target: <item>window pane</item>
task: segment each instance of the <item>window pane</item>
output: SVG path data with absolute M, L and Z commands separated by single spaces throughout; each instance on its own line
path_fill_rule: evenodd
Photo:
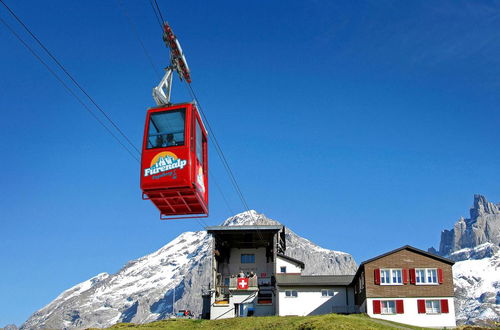
M 440 301 L 438 300 L 426 300 L 426 313 L 440 313 Z
M 298 296 L 298 292 L 296 291 L 292 291 L 292 295 L 293 297 L 297 297 Z
M 197 157 L 201 165 L 203 166 L 203 159 L 202 140 L 203 140 L 202 131 L 200 126 L 198 120 L 196 120 L 196 151 Z
M 392 270 L 392 283 L 402 283 L 401 272 L 401 270 Z
M 395 301 L 382 301 L 382 314 L 394 314 L 396 313 L 395 306 Z
M 381 276 L 381 283 L 386 283 L 384 284 L 390 283 L 390 270 L 386 270 L 382 269 L 380 272 Z
M 179 110 L 175 110 L 156 113 L 151 114 L 149 122 L 148 131 L 147 149 L 184 145 L 185 109 L 181 109 Z
M 417 269 L 416 272 L 416 282 L 419 283 L 425 283 L 425 270 L 423 269 Z
M 285 291 L 285 295 L 288 297 L 291 296 L 291 291 Z
M 436 269 L 428 269 L 428 275 L 427 282 L 430 283 L 437 283 L 437 273 Z
M 253 254 L 242 254 L 241 257 L 241 263 L 255 263 L 255 255 Z
M 280 270 L 281 273 L 286 273 L 286 265 L 285 267 L 281 267 Z
M 323 297 L 327 296 L 327 290 L 322 290 L 321 292 Z

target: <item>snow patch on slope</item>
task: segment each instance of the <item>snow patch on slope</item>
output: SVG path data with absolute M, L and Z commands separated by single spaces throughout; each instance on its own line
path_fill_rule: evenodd
M 480 259 L 463 260 L 456 263 L 453 267 L 456 300 L 457 322 L 468 324 L 486 323 L 493 320 L 500 320 L 500 251 L 492 256 Z M 479 250 L 487 248 L 484 244 L 477 247 Z M 456 251 L 459 253 L 469 252 L 471 251 Z

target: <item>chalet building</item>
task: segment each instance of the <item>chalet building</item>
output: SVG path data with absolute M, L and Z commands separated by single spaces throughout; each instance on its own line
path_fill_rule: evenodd
M 279 225 L 273 226 L 215 226 L 207 228 L 208 233 L 212 235 L 213 239 L 212 277 L 211 282 L 213 286 L 210 291 L 210 319 L 215 319 L 250 316 L 267 316 L 276 314 L 276 280 L 275 275 L 276 271 L 278 254 L 284 255 L 286 247 L 284 226 Z M 246 276 L 253 273 L 252 277 Z M 239 276 L 244 273 L 244 277 Z
M 415 248 L 407 245 L 363 262 L 358 268 L 353 281 L 355 303 L 361 313 L 366 313 L 371 317 L 419 326 L 446 327 L 455 326 L 454 294 L 452 268 L 454 262 L 450 260 Z
M 280 225 L 260 225 L 256 226 L 215 226 L 206 228 L 212 236 L 212 260 L 211 287 L 204 295 L 204 317 L 212 319 L 253 316 L 288 315 L 315 315 L 333 313 L 349 314 L 354 313 L 366 313 L 371 317 L 419 326 L 447 327 L 456 325 L 455 320 L 452 269 L 453 261 L 426 252 L 407 245 L 366 261 L 360 265 L 355 275 L 301 275 L 305 265 L 302 261 L 286 256 L 285 226 Z

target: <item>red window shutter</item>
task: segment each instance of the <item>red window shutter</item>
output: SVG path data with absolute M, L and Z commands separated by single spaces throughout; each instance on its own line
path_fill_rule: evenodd
M 373 300 L 373 314 L 381 314 L 381 304 L 380 300 Z
M 442 299 L 441 302 L 441 313 L 449 313 L 449 311 L 448 300 L 446 299 Z
M 418 313 L 420 314 L 424 313 L 425 315 L 426 311 L 425 300 L 421 299 L 419 299 L 418 301 L 417 299 Z
M 438 270 L 437 268 L 438 283 L 441 284 L 443 283 L 443 272 L 441 268 L 439 268 Z
M 399 314 L 403 314 L 404 312 L 404 304 L 403 300 L 396 300 L 396 313 Z
M 409 269 L 410 279 L 410 283 L 412 284 L 416 284 L 416 273 L 415 269 Z
M 403 280 L 403 284 L 408 284 L 409 279 L 408 278 L 409 274 L 408 273 L 408 269 L 404 269 L 402 270 Z
M 380 269 L 374 269 L 374 283 L 378 285 L 380 284 Z

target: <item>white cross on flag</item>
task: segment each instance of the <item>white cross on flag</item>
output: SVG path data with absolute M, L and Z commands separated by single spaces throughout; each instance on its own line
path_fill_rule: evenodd
M 241 290 L 247 290 L 248 288 L 248 278 L 238 278 L 237 284 L 237 288 Z

